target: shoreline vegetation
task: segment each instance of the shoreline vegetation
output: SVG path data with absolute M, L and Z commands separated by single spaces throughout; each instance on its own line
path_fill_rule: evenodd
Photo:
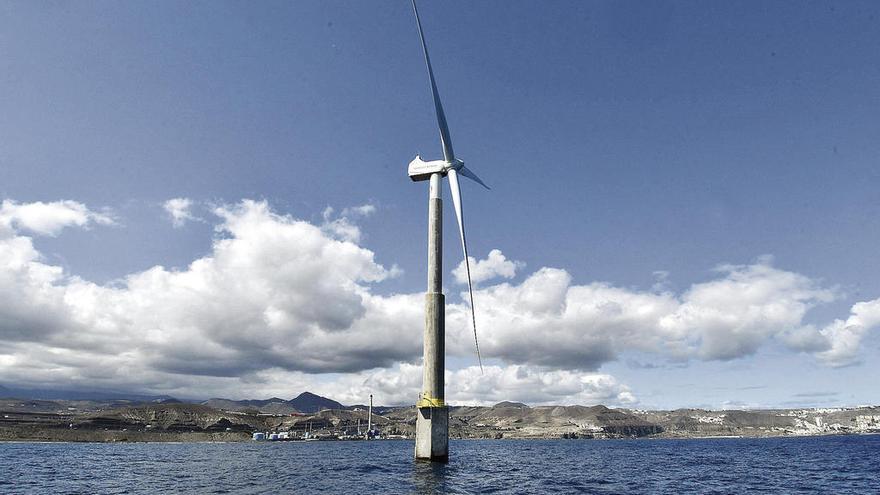
M 286 441 L 319 440 L 362 440 L 366 434 L 369 414 L 365 406 L 345 406 L 309 393 L 309 402 L 299 401 L 300 411 L 290 404 L 297 400 L 234 401 L 214 399 L 200 403 L 188 403 L 172 400 L 142 402 L 121 400 L 56 400 L 0 399 L 0 442 L 252 442 L 254 432 L 277 433 Z M 749 438 L 862 434 L 880 433 L 880 406 L 756 410 L 724 410 L 682 409 L 667 411 L 614 409 L 603 406 L 548 406 L 530 407 L 522 403 L 504 402 L 491 406 L 450 406 L 450 439 L 602 439 L 631 438 L 679 439 L 700 438 Z M 414 435 L 416 411 L 414 406 L 404 407 L 375 407 L 372 416 L 373 434 L 380 439 L 411 439 Z

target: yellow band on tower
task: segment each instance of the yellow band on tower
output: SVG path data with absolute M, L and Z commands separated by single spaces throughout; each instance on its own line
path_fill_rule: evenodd
M 427 397 L 423 396 L 418 401 L 416 405 L 418 409 L 419 408 L 441 407 L 445 407 L 445 403 L 442 399 L 436 398 Z

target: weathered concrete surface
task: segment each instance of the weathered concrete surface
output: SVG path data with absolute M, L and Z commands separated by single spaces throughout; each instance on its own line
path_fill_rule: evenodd
M 415 459 L 442 462 L 448 461 L 448 436 L 449 408 L 445 407 L 430 407 L 418 408 L 416 426 Z
M 428 247 L 428 285 L 427 292 L 442 292 L 442 200 L 439 198 L 430 198 L 429 203 L 429 224 Z
M 443 461 L 448 460 L 448 410 L 444 403 L 445 339 L 445 299 L 442 293 L 442 201 L 440 197 L 440 174 L 435 174 L 431 177 L 429 195 L 428 257 L 428 287 L 425 299 L 425 314 L 423 376 L 423 389 L 419 398 L 416 431 L 415 458 L 420 459 Z
M 445 343 L 445 298 L 442 292 L 442 201 L 438 196 L 440 192 L 439 179 L 432 178 L 429 205 L 428 266 L 428 287 L 425 299 L 425 323 L 423 347 L 423 386 L 421 398 L 444 401 Z
M 425 297 L 425 328 L 423 348 L 424 353 L 423 380 L 422 398 L 441 401 L 445 400 L 444 382 L 445 356 L 444 322 L 445 318 L 445 298 L 443 294 L 437 293 L 428 293 Z

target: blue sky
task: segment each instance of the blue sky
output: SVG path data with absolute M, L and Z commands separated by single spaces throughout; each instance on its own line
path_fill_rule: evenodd
M 705 350 L 707 324 L 686 327 L 691 350 L 660 350 L 621 341 L 620 328 L 603 322 L 553 319 L 510 330 L 534 333 L 561 323 L 578 347 L 609 346 L 602 359 L 587 349 L 561 364 L 511 347 L 522 335 L 493 329 L 525 317 L 506 313 L 489 294 L 477 295 L 477 311 L 498 376 L 484 385 L 515 401 L 603 401 L 643 407 L 877 403 L 880 399 L 870 377 L 877 374 L 880 339 L 867 327 L 846 359 L 816 358 L 829 343 L 792 346 L 785 335 L 803 328 L 812 335 L 852 316 L 854 305 L 880 298 L 880 266 L 873 255 L 880 240 L 880 119 L 880 7 L 871 2 L 422 2 L 419 7 L 457 154 L 493 188 L 490 192 L 465 182 L 463 192 L 471 254 L 482 260 L 495 248 L 519 264 L 514 278 L 486 280 L 484 290 L 506 285 L 519 290 L 545 266 L 565 271 L 573 288 L 602 283 L 631 295 L 667 293 L 683 308 L 696 287 L 770 269 L 766 277 L 803 276 L 763 302 L 793 298 L 788 317 L 733 324 L 732 336 L 753 332 L 733 355 Z M 230 225 L 244 218 L 270 218 L 283 225 L 300 219 L 339 240 L 333 219 L 356 229 L 357 236 L 341 239 L 373 254 L 388 276 L 345 271 L 374 298 L 414 295 L 424 290 L 425 184 L 410 183 L 405 166 L 416 152 L 429 159 L 441 156 L 413 15 L 408 2 L 298 2 L 2 3 L 0 15 L 0 196 L 19 205 L 71 200 L 112 221 L 93 216 L 40 235 L 8 206 L 9 239 L 30 238 L 41 265 L 64 268 L 64 277 L 44 282 L 68 290 L 77 279 L 104 290 L 129 288 L 126 279 L 158 265 L 170 274 L 186 272 L 192 261 L 217 255 L 217 242 L 246 237 Z M 264 369 L 230 364 L 228 371 L 164 368 L 150 344 L 133 341 L 136 357 L 102 368 L 109 376 L 130 368 L 152 375 L 143 381 L 105 379 L 91 385 L 190 394 L 205 389 L 239 397 L 274 392 L 288 396 L 308 386 L 347 398 L 364 386 L 402 379 L 419 357 L 377 346 L 376 359 L 316 365 L 317 354 L 306 365 L 256 351 L 247 358 L 267 361 Z M 58 376 L 20 367 L 27 346 L 62 354 L 91 353 L 38 337 L 37 324 L 12 309 L 0 322 L 0 363 L 15 380 L 37 386 L 87 387 L 94 372 L 84 364 L 47 362 L 44 369 L 66 369 Z M 568 394 L 524 396 L 504 376 L 514 367 L 541 383 L 573 381 L 595 387 Z M 173 198 L 190 198 L 194 220 L 174 228 L 162 204 Z M 216 333 L 214 326 L 172 319 L 154 327 L 171 333 L 188 327 L 202 337 Z M 445 264 L 449 273 L 461 260 L 448 210 Z M 264 336 L 296 340 L 304 336 L 292 328 L 310 316 L 292 311 L 287 317 L 300 319 Z M 462 377 L 474 363 L 463 343 L 449 361 Z M 646 332 L 645 339 L 670 336 L 642 321 L 624 332 Z M 464 311 L 453 276 L 447 275 L 447 297 Z M 737 306 L 739 284 L 719 303 L 721 309 Z M 462 402 L 481 400 L 480 389 L 457 395 Z M 268 210 L 242 205 L 245 198 L 264 202 Z M 348 331 L 359 340 L 356 310 Z M 292 346 L 287 352 L 304 355 L 309 348 Z M 350 208 L 373 205 L 367 216 Z M 410 328 L 417 344 L 422 328 Z

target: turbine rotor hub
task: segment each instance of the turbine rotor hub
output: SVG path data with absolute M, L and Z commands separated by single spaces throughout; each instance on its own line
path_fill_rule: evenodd
M 448 172 L 450 170 L 454 170 L 458 171 L 464 166 L 464 162 L 461 160 L 456 158 L 451 162 L 444 162 L 445 166 L 444 168 L 444 172 Z

